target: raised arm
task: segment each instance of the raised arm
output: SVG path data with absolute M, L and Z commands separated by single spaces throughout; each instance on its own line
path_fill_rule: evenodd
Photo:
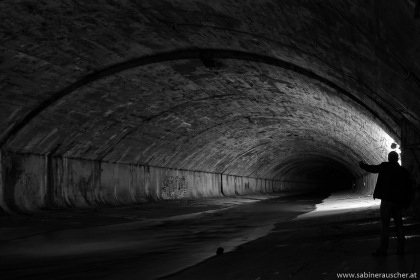
M 359 166 L 366 171 L 372 173 L 379 173 L 381 169 L 381 165 L 369 165 L 361 161 L 360 163 L 359 161 Z

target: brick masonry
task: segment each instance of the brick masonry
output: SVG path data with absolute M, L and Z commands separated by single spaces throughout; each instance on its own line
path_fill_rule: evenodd
M 6 163 L 17 167 L 3 167 L 2 196 L 10 196 L 17 181 L 23 193 L 27 182 L 33 182 L 33 178 L 7 180 L 5 170 L 19 170 L 20 160 L 9 162 L 8 158 L 19 158 L 23 155 L 52 159 L 56 162 L 92 162 L 96 165 L 157 167 L 167 169 L 281 182 L 297 180 L 306 181 L 322 167 L 330 172 L 357 179 L 364 174 L 356 165 L 361 158 L 373 164 L 383 161 L 392 141 L 401 142 L 401 120 L 409 122 L 413 131 L 420 129 L 420 79 L 420 22 L 412 17 L 412 7 L 409 1 L 386 0 L 373 2 L 357 1 L 266 1 L 245 3 L 234 1 L 88 1 L 17 1 L 8 0 L 0 2 L 0 145 Z M 45 165 L 28 158 L 24 173 L 37 174 L 37 183 L 52 186 L 59 174 L 45 173 Z M 182 176 L 168 174 L 166 194 L 167 198 L 185 195 Z M 247 182 L 237 183 L 228 180 L 233 187 L 227 192 L 234 193 L 245 188 Z M 105 174 L 97 170 L 101 177 L 110 176 L 100 184 L 114 182 L 115 174 Z M 80 179 L 71 188 L 85 188 L 87 182 Z M 75 168 L 79 177 L 84 178 L 85 167 Z M 84 201 L 101 202 L 101 196 L 95 195 Z M 124 189 L 128 177 L 119 186 Z M 158 191 L 149 193 L 153 196 L 159 197 Z M 131 201 L 128 195 L 120 201 Z M 211 52 L 198 50 L 214 50 L 214 58 Z M 140 193 L 147 198 L 146 191 Z

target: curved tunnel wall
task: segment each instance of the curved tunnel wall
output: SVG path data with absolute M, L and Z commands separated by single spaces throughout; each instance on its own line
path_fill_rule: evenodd
M 266 1 L 255 3 L 192 0 L 184 3 L 169 1 L 102 1 L 81 5 L 76 0 L 64 3 L 5 0 L 0 3 L 0 15 L 4 23 L 0 53 L 0 66 L 4 76 L 0 83 L 0 127 L 1 159 L 0 202 L 3 208 L 27 209 L 123 203 L 177 197 L 175 189 L 169 197 L 162 191 L 165 185 L 185 186 L 179 174 L 184 174 L 191 189 L 183 193 L 190 197 L 240 194 L 253 191 L 316 189 L 327 170 L 358 179 L 365 175 L 356 165 L 360 158 L 374 164 L 384 160 L 392 138 L 410 146 L 405 149 L 412 174 L 419 168 L 416 136 L 402 136 L 401 121 L 411 124 L 409 131 L 416 131 L 420 126 L 418 89 L 420 85 L 418 60 L 420 40 L 417 36 L 420 26 L 411 16 L 410 5 L 405 1 L 386 0 L 373 2 L 338 1 Z M 312 182 L 294 180 L 302 173 L 313 173 Z
M 215 72 L 204 67 L 196 61 L 182 61 L 154 64 L 149 66 L 139 67 L 109 76 L 88 85 L 54 103 L 28 122 L 7 144 L 5 149 L 21 153 L 48 154 L 55 156 L 124 163 L 128 163 L 221 173 L 243 176 L 269 178 L 274 176 L 273 165 L 286 158 L 313 153 L 323 154 L 347 165 L 353 170 L 354 160 L 359 158 L 377 160 L 383 159 L 386 148 L 392 140 L 380 126 L 380 122 L 368 111 L 369 107 L 358 104 L 348 96 L 316 80 L 286 69 L 255 63 L 233 60 L 223 60 L 225 66 Z
M 392 141 L 368 109 L 351 98 L 315 79 L 290 70 L 252 62 L 224 59 L 217 72 L 202 66 L 198 60 L 185 60 L 157 63 L 127 70 L 101 78 L 52 103 L 22 127 L 7 144 L 2 156 L 3 182 L 2 207 L 13 212 L 59 207 L 85 207 L 104 204 L 117 205 L 144 202 L 148 200 L 240 195 L 253 192 L 266 193 L 277 191 L 320 190 L 336 190 L 348 185 L 348 181 L 362 175 L 356 167 L 358 158 L 380 161 L 385 156 L 387 147 Z M 344 175 L 342 182 L 327 180 L 322 176 L 306 179 L 301 175 L 313 172 L 314 168 L 322 172 L 333 169 Z M 141 75 L 149 83 L 134 86 L 126 81 L 131 77 Z M 163 86 L 159 84 L 163 75 L 169 78 Z
M 267 179 L 194 171 L 182 170 L 148 166 L 112 163 L 86 160 L 63 158 L 54 158 L 38 155 L 27 155 L 2 152 L 1 157 L 2 183 L 13 188 L 2 188 L 3 192 L 0 198 L 0 205 L 3 210 L 16 213 L 46 209 L 82 207 L 92 207 L 102 205 L 124 205 L 140 203 L 156 200 L 210 197 L 242 195 L 256 193 L 262 194 L 266 193 L 290 191 L 333 191 L 326 186 L 327 181 L 305 179 L 301 177 L 277 180 Z M 305 172 L 304 168 L 301 172 Z

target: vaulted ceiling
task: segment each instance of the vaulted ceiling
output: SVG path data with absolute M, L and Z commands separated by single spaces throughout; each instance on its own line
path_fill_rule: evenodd
M 400 122 L 404 118 L 420 129 L 420 20 L 414 18 L 414 2 L 386 0 L 380 1 L 296 1 L 206 1 L 202 0 L 158 1 L 6 1 L 0 2 L 1 31 L 0 36 L 0 142 L 3 150 L 19 153 L 27 153 L 194 170 L 264 178 L 279 178 L 329 170 L 358 177 L 357 160 L 362 159 L 375 163 L 384 160 L 390 144 L 400 139 Z

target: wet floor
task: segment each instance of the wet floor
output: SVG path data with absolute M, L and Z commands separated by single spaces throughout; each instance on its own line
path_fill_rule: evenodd
M 141 207 L 105 208 L 92 211 L 70 211 L 39 213 L 32 217 L 22 218 L 0 217 L 2 223 L 0 243 L 0 263 L 1 279 L 150 279 L 279 279 L 284 276 L 297 278 L 318 261 L 320 255 L 330 254 L 335 261 L 361 252 L 352 252 L 358 246 L 363 248 L 377 240 L 378 214 L 378 203 L 372 203 L 370 198 L 349 199 L 349 194 L 336 195 L 327 199 L 327 194 L 283 194 L 278 195 L 225 198 L 194 201 L 176 201 L 145 205 Z M 340 262 L 328 269 L 334 262 L 326 259 L 324 267 L 314 279 L 325 279 L 334 268 L 346 266 Z M 418 225 L 413 225 L 409 231 L 411 238 L 410 244 L 418 240 Z M 224 248 L 224 254 L 215 255 L 218 248 Z M 342 240 L 356 240 L 358 244 L 346 243 Z M 280 264 L 272 260 L 283 260 Z M 417 249 L 409 249 L 416 254 Z
M 294 195 L 270 196 L 270 198 L 258 196 L 245 198 L 244 204 L 239 197 L 236 202 L 215 209 L 164 217 L 143 218 L 135 221 L 90 227 L 86 225 L 76 228 L 67 228 L 59 230 L 50 229 L 44 233 L 38 226 L 32 225 L 33 235 L 28 228 L 21 229 L 18 236 L 11 236 L 10 231 L 19 231 L 17 227 L 3 228 L 3 233 L 9 233 L 0 244 L 0 256 L 2 276 L 7 275 L 8 279 L 28 279 L 32 277 L 54 279 L 73 279 L 82 275 L 90 278 L 105 279 L 112 279 L 118 276 L 136 279 L 153 279 L 177 272 L 201 262 L 215 255 L 218 248 L 223 248 L 226 253 L 245 243 L 266 235 L 275 228 L 277 223 L 291 220 L 301 214 L 314 210 L 317 203 L 321 202 L 325 195 L 300 194 Z M 124 216 L 124 211 L 120 211 L 120 216 Z M 20 232 L 27 231 L 27 235 Z
M 396 247 L 395 230 L 391 229 L 390 249 L 387 256 L 377 257 L 370 255 L 378 247 L 380 227 L 379 220 L 379 201 L 374 201 L 371 196 L 360 196 L 354 193 L 336 193 L 317 204 L 316 210 L 301 215 L 290 221 L 277 223 L 275 228 L 268 235 L 243 245 L 241 249 L 209 259 L 204 262 L 163 279 L 170 280 L 193 279 L 207 280 L 220 279 L 260 280 L 297 279 L 301 280 L 314 279 L 341 279 L 345 278 L 364 279 L 418 279 L 420 275 L 420 224 L 418 220 L 412 217 L 405 218 L 406 242 L 406 255 L 400 256 L 395 254 Z

